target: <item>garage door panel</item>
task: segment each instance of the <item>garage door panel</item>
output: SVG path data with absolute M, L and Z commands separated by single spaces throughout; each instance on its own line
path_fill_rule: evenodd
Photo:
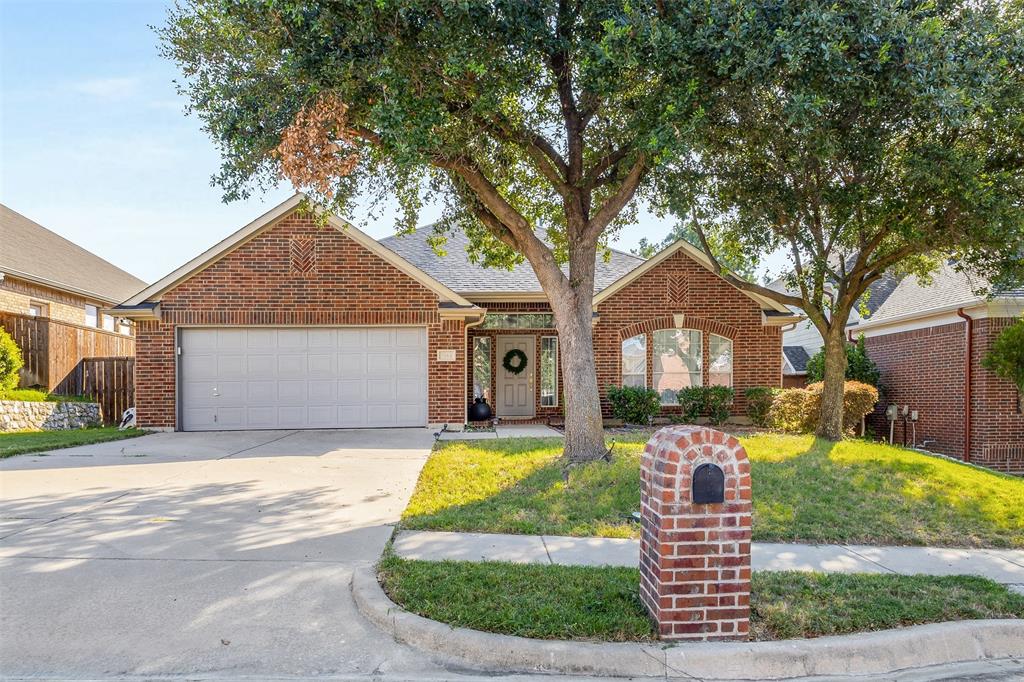
M 187 430 L 302 428 L 346 428 L 426 425 L 427 414 L 427 336 L 424 328 L 265 328 L 182 329 L 181 335 L 183 356 L 180 360 L 182 426 Z
M 286 376 L 291 377 L 305 377 L 307 374 L 307 363 L 308 357 L 304 354 L 277 355 L 277 376 L 282 377 Z

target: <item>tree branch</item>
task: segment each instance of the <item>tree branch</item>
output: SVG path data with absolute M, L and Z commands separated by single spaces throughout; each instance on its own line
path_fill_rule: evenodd
M 646 157 L 642 152 L 624 180 L 615 193 L 611 195 L 590 219 L 586 226 L 586 237 L 596 239 L 634 196 L 647 170 Z

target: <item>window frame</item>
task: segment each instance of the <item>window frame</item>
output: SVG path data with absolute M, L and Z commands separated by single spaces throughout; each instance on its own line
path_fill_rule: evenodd
M 489 401 L 491 392 L 491 388 L 494 376 L 491 358 L 492 342 L 492 337 L 484 335 L 473 337 L 472 360 L 471 368 L 473 381 L 473 399 L 480 398 Z M 485 384 L 481 382 L 480 387 L 480 394 L 476 395 L 478 386 L 477 375 L 478 370 L 477 365 L 478 357 L 486 357 L 486 364 L 487 380 Z M 478 346 L 486 345 L 486 353 L 478 353 Z
M 734 380 L 734 343 L 733 339 L 717 334 L 709 333 L 708 340 L 708 386 L 724 386 L 732 388 Z M 716 384 L 712 382 L 712 374 L 722 375 L 727 373 L 722 371 L 715 371 L 712 367 L 715 357 L 712 348 L 716 338 L 724 341 L 728 343 L 728 353 L 729 359 L 728 380 L 728 384 Z
M 88 304 L 84 305 L 85 315 L 85 326 L 96 328 L 100 328 L 100 317 L 99 306 Z M 90 313 L 93 319 L 90 322 Z
M 49 317 L 49 304 L 40 301 L 30 300 L 27 313 L 29 316 L 47 318 Z M 38 312 L 33 312 L 33 310 L 38 310 Z
M 540 376 L 538 396 L 539 405 L 542 407 L 559 407 L 559 364 L 560 360 L 559 355 L 560 350 L 557 336 L 548 335 L 540 337 L 540 353 L 539 372 Z M 545 345 L 550 343 L 552 346 L 551 351 L 553 354 L 553 374 L 551 378 L 553 382 L 553 393 L 549 396 L 545 396 L 544 392 L 545 374 Z M 547 397 L 553 401 L 549 403 L 544 402 Z
M 113 315 L 101 313 L 100 318 L 101 329 L 105 331 L 112 332 L 116 332 L 116 321 Z M 109 328 L 108 325 L 108 319 L 109 321 Z
M 647 362 L 648 341 L 647 334 L 642 333 L 623 339 L 620 343 L 620 382 L 622 386 L 633 386 L 646 388 L 648 379 Z M 625 350 L 626 344 L 635 340 L 639 340 L 642 358 L 641 367 L 641 373 L 631 373 L 627 374 L 625 370 L 625 359 L 626 355 Z M 640 383 L 627 383 L 627 377 L 641 377 Z
M 540 311 L 540 312 L 519 311 L 512 312 L 486 313 L 479 329 L 496 330 L 518 330 L 555 329 L 553 313 Z
M 659 391 L 661 406 L 673 406 L 679 404 L 675 396 L 676 389 L 667 388 L 662 391 L 657 389 L 658 377 L 667 374 L 684 374 L 688 376 L 690 383 L 688 387 L 704 387 L 704 381 L 703 373 L 704 367 L 704 330 L 689 328 L 663 328 L 651 332 L 652 338 L 652 359 L 651 386 Z M 696 333 L 697 362 L 696 370 L 691 370 L 684 372 L 658 372 L 656 368 L 658 355 L 658 334 L 667 332 L 677 333 L 684 332 L 690 334 L 691 343 Z M 669 391 L 673 392 L 672 399 L 666 400 L 665 394 Z M 695 375 L 697 379 L 696 383 L 692 380 Z

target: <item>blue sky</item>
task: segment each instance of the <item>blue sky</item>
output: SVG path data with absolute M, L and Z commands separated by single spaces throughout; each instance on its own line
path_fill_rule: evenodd
M 210 186 L 210 177 L 218 168 L 218 155 L 195 118 L 184 116 L 184 100 L 174 91 L 175 66 L 159 57 L 152 25 L 163 24 L 168 3 L 141 0 L 101 1 L 0 0 L 0 202 L 145 280 L 155 281 L 292 194 L 288 186 L 245 202 L 222 204 L 220 188 Z M 646 213 L 638 224 L 624 230 L 615 246 L 629 250 L 643 237 L 662 239 L 671 225 Z M 394 232 L 386 217 L 366 224 L 362 212 L 349 217 L 372 236 L 381 237 Z M 430 209 L 422 216 L 425 223 L 437 214 Z

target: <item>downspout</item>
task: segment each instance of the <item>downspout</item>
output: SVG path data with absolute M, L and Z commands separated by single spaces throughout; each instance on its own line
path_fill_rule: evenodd
M 467 353 L 467 360 L 464 364 L 464 379 L 463 383 L 464 397 L 464 413 L 468 410 L 469 402 L 469 376 L 473 369 L 473 349 L 469 344 L 469 330 L 480 325 L 485 321 L 486 309 L 483 309 L 476 321 L 472 322 L 464 322 L 464 347 Z M 468 424 L 468 414 L 466 418 Z
M 964 308 L 960 306 L 957 310 L 957 315 L 965 320 L 965 332 L 966 336 L 965 345 L 964 378 L 964 449 L 963 458 L 964 462 L 970 462 L 971 440 L 971 392 L 973 341 L 973 318 L 964 312 Z

